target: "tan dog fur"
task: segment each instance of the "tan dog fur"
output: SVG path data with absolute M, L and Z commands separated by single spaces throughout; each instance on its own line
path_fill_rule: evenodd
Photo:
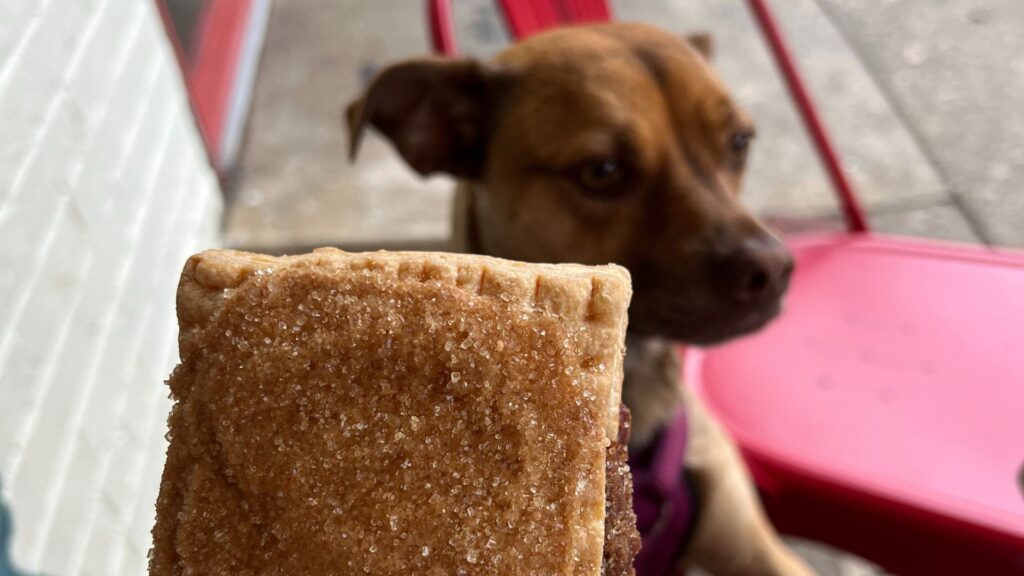
M 630 270 L 634 283 L 623 397 L 633 414 L 634 432 L 631 449 L 643 448 L 680 406 L 688 412 L 690 432 L 685 466 L 696 480 L 701 514 L 680 567 L 698 565 L 715 574 L 811 574 L 810 570 L 784 546 L 766 518 L 736 447 L 696 398 L 678 386 L 678 360 L 669 339 L 697 343 L 717 342 L 761 327 L 777 314 L 792 264 L 787 253 L 737 199 L 746 153 L 743 141 L 754 133 L 750 119 L 735 105 L 709 64 L 707 38 L 686 41 L 652 27 L 630 23 L 559 29 L 517 44 L 491 61 L 422 59 L 397 64 L 381 73 L 364 96 L 348 109 L 353 158 L 364 127 L 371 124 L 388 137 L 413 168 L 422 173 L 446 172 L 460 178 L 456 201 L 455 241 L 459 250 L 535 262 L 619 263 Z M 750 262 L 768 275 L 750 280 Z

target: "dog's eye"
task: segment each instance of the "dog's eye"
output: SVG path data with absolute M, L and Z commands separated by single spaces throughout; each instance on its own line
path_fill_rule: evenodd
M 585 163 L 579 170 L 578 179 L 579 183 L 589 191 L 602 194 L 606 194 L 614 190 L 623 180 L 624 171 L 621 165 L 613 159 L 601 159 Z
M 737 154 L 741 154 L 747 151 L 750 143 L 754 136 L 754 134 L 750 132 L 736 132 L 731 135 L 729 142 L 730 149 Z

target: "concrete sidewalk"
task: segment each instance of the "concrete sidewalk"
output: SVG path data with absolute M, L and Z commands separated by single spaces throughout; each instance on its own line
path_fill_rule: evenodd
M 871 225 L 878 231 L 1007 247 L 1024 247 L 1024 114 L 1019 110 L 1024 94 L 1024 4 L 1016 0 L 932 1 L 774 0 L 773 5 L 870 216 Z M 424 181 L 413 174 L 382 139 L 370 134 L 357 164 L 349 165 L 341 118 L 344 105 L 358 95 L 372 71 L 397 59 L 428 52 L 425 16 L 419 3 L 397 0 L 358 3 L 312 0 L 303 3 L 275 2 L 244 155 L 232 188 L 225 235 L 232 246 L 274 252 L 303 250 L 324 244 L 358 249 L 382 247 L 426 248 L 444 245 L 449 230 L 451 181 L 441 176 Z M 715 63 L 739 102 L 751 112 L 759 127 L 744 195 L 757 212 L 786 229 L 840 226 L 831 190 L 744 3 L 733 0 L 633 0 L 613 3 L 618 19 L 652 22 L 678 32 L 709 30 L 716 36 Z M 509 42 L 489 0 L 455 1 L 457 27 L 464 52 L 488 56 Z M 872 568 L 834 553 L 803 545 L 799 547 L 824 574 L 869 574 Z

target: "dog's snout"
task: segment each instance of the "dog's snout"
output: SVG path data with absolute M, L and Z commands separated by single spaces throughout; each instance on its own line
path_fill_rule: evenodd
M 737 247 L 722 254 L 712 264 L 712 272 L 724 294 L 741 304 L 761 304 L 779 298 L 787 289 L 794 265 L 791 254 L 781 243 L 771 236 L 743 240 Z

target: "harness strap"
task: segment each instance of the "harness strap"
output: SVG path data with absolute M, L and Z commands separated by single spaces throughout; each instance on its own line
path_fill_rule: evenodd
M 634 490 L 634 507 L 642 540 L 642 547 L 634 563 L 637 576 L 664 576 L 671 569 L 689 529 L 692 515 L 690 493 L 681 468 L 686 449 L 688 429 L 686 414 L 681 409 L 657 439 L 649 460 L 644 463 L 630 461 Z

